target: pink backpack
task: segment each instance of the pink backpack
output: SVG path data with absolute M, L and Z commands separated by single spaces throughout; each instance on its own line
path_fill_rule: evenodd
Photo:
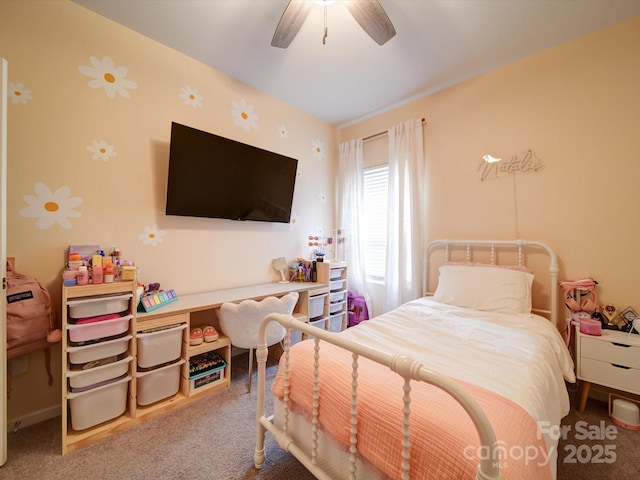
M 34 276 L 17 273 L 9 261 L 6 268 L 13 274 L 7 276 L 7 290 L 6 294 L 7 302 L 6 312 L 7 322 L 7 357 L 11 358 L 19 356 L 35 351 L 47 348 L 61 340 L 61 331 L 56 328 L 56 318 L 55 313 L 49 292 Z

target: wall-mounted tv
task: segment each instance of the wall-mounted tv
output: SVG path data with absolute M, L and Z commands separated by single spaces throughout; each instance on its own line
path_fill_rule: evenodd
M 166 203 L 166 214 L 170 215 L 288 223 L 290 220 L 298 160 L 173 122 L 172 121 Z

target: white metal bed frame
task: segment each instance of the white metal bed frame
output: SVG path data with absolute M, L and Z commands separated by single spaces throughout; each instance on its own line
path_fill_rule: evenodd
M 558 326 L 558 320 L 559 316 L 557 288 L 559 284 L 558 278 L 559 270 L 556 253 L 547 244 L 538 241 L 518 240 L 507 241 L 493 240 L 436 240 L 429 243 L 425 252 L 423 285 L 425 296 L 432 293 L 428 291 L 429 279 L 429 261 L 431 250 L 444 247 L 445 251 L 445 261 L 451 260 L 451 248 L 459 246 L 465 248 L 465 262 L 473 262 L 473 249 L 484 247 L 489 249 L 490 259 L 491 264 L 498 264 L 498 251 L 505 249 L 515 251 L 517 256 L 518 265 L 525 266 L 525 249 L 540 249 L 549 256 L 549 273 L 550 297 L 548 309 L 533 308 L 533 312 L 548 316 L 553 325 Z
M 425 382 L 442 389 L 461 404 L 473 422 L 479 436 L 483 452 L 489 452 L 480 459 L 475 480 L 500 480 L 499 461 L 499 451 L 494 431 L 485 413 L 473 397 L 458 384 L 447 376 L 429 370 L 421 364 L 403 355 L 382 352 L 344 338 L 338 334 L 329 332 L 300 321 L 289 315 L 271 314 L 261 323 L 257 350 L 258 376 L 256 439 L 254 458 L 256 468 L 260 469 L 265 462 L 264 437 L 267 430 L 273 434 L 280 448 L 291 453 L 318 479 L 328 480 L 332 479 L 318 464 L 318 414 L 319 398 L 318 387 L 320 342 L 328 342 L 353 353 L 352 376 L 351 429 L 349 453 L 349 479 L 356 479 L 357 449 L 358 361 L 361 356 L 367 358 L 396 372 L 404 379 L 401 480 L 410 480 L 410 430 L 411 380 Z M 314 378 L 311 450 L 311 456 L 298 446 L 288 432 L 289 402 L 289 341 L 291 328 L 313 337 L 314 345 Z M 557 257 L 551 248 L 542 242 L 519 240 L 512 241 L 468 240 L 437 240 L 428 244 L 425 253 L 423 278 L 425 293 L 428 283 L 430 253 L 437 248 L 445 247 L 445 261 L 450 260 L 450 247 L 466 246 L 466 261 L 472 261 L 472 248 L 490 248 L 490 262 L 496 265 L 497 257 L 496 248 L 517 249 L 518 265 L 524 265 L 524 248 L 539 248 L 546 252 L 550 259 L 549 269 L 551 292 L 549 309 L 533 309 L 537 313 L 548 314 L 553 324 L 557 325 L 557 300 L 558 270 Z M 285 375 L 283 428 L 279 429 L 273 422 L 273 416 L 267 417 L 264 413 L 267 349 L 266 343 L 266 327 L 274 320 L 287 328 L 283 355 Z

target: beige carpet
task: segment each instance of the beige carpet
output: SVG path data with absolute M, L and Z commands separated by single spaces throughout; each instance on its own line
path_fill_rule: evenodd
M 195 402 L 67 455 L 61 456 L 61 416 L 20 430 L 8 435 L 8 461 L 0 470 L 0 479 L 30 480 L 69 479 L 114 480 L 160 479 L 219 480 L 257 479 L 266 480 L 299 479 L 314 479 L 295 458 L 279 449 L 272 436 L 267 434 L 265 466 L 259 471 L 253 466 L 255 439 L 256 378 L 254 373 L 254 388 L 251 394 L 246 393 L 247 356 L 234 357 L 231 388 Z M 269 384 L 276 372 L 276 367 L 269 367 Z
M 640 456 L 637 451 L 640 446 L 640 431 L 633 431 L 614 425 L 608 415 L 608 407 L 607 403 L 589 399 L 584 414 L 579 414 L 576 409 L 578 395 L 575 386 L 571 385 L 569 389 L 573 406 L 572 410 L 562 421 L 567 433 L 561 435 L 558 448 L 558 480 L 602 480 L 606 479 L 629 480 L 640 480 Z
M 60 417 L 8 434 L 8 461 L 0 470 L 0 479 L 48 479 L 134 480 L 138 479 L 277 480 L 309 480 L 314 478 L 291 456 L 281 451 L 269 433 L 266 437 L 266 464 L 260 472 L 253 467 L 253 454 L 255 443 L 255 413 L 256 393 L 246 394 L 246 357 L 235 357 L 230 389 L 174 411 L 65 456 L 60 455 L 61 436 Z M 572 410 L 562 423 L 571 428 L 559 445 L 558 480 L 582 479 L 590 480 L 615 478 L 619 480 L 636 480 L 640 478 L 640 457 L 637 453 L 640 445 L 640 433 L 616 427 L 615 439 L 579 439 L 583 432 L 594 428 L 599 429 L 602 421 L 606 427 L 612 425 L 608 417 L 606 404 L 590 400 L 584 415 Z M 617 459 L 611 463 L 606 463 L 605 446 L 609 454 L 614 451 Z M 268 369 L 270 383 L 277 369 L 273 366 Z M 572 401 L 576 394 L 572 391 Z

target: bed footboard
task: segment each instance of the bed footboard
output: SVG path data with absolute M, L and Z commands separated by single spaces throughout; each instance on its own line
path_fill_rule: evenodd
M 466 411 L 473 423 L 478 434 L 482 450 L 485 454 L 480 458 L 476 473 L 476 480 L 494 480 L 500 478 L 499 463 L 499 450 L 494 430 L 487 416 L 475 399 L 455 381 L 443 375 L 430 371 L 422 365 L 405 356 L 388 354 L 344 338 L 338 334 L 319 329 L 302 322 L 289 315 L 269 314 L 261 324 L 257 349 L 258 375 L 256 442 L 254 460 L 256 468 L 261 468 L 265 460 L 264 441 L 265 431 L 269 430 L 275 437 L 280 447 L 294 455 L 317 479 L 332 479 L 318 464 L 318 450 L 317 446 L 319 397 L 318 390 L 318 373 L 320 366 L 318 351 L 321 342 L 326 342 L 352 353 L 351 409 L 349 414 L 351 421 L 349 453 L 349 479 L 356 479 L 358 425 L 357 420 L 358 398 L 358 358 L 363 357 L 377 363 L 382 368 L 389 369 L 401 376 L 404 382 L 403 392 L 402 425 L 402 455 L 401 476 L 402 480 L 410 478 L 411 406 L 412 399 L 410 381 L 426 382 L 443 390 L 457 401 Z M 311 450 L 310 455 L 299 447 L 287 431 L 287 417 L 289 413 L 288 382 L 289 370 L 289 333 L 292 328 L 313 337 L 315 344 L 314 367 L 314 377 Z M 288 329 L 283 356 L 285 356 L 283 365 L 285 378 L 284 400 L 285 408 L 283 429 L 278 429 L 270 417 L 266 417 L 264 412 L 266 363 L 268 351 L 266 343 L 266 326 L 273 321 L 280 323 Z

